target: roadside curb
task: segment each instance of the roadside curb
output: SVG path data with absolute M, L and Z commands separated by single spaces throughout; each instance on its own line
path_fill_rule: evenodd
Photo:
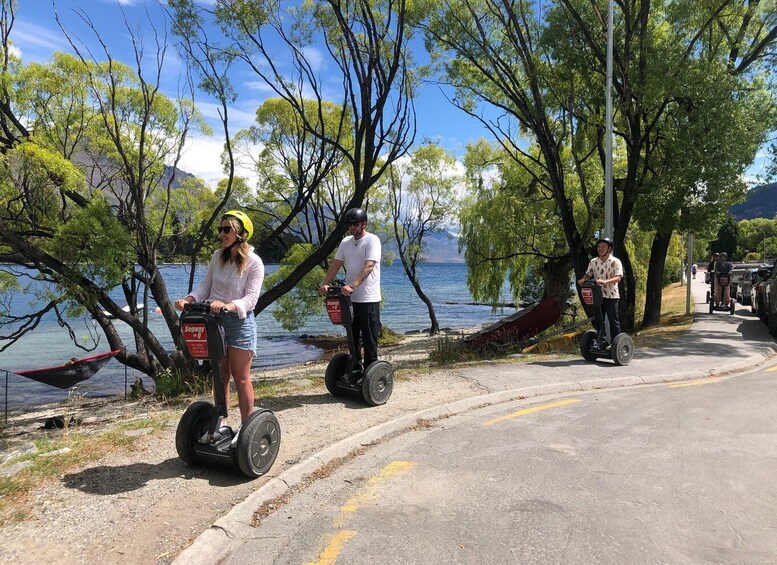
M 251 526 L 255 514 L 262 506 L 299 488 L 313 475 L 332 462 L 352 455 L 354 451 L 408 430 L 426 420 L 431 421 L 456 415 L 475 409 L 522 399 L 568 393 L 610 389 L 745 374 L 758 369 L 767 363 L 777 352 L 777 344 L 769 343 L 770 352 L 765 351 L 714 369 L 696 369 L 689 371 L 645 377 L 619 377 L 569 381 L 495 392 L 443 404 L 393 419 L 346 438 L 321 450 L 286 470 L 259 488 L 198 536 L 172 563 L 179 565 L 219 563 L 241 545 L 243 539 L 253 539 L 257 529 Z

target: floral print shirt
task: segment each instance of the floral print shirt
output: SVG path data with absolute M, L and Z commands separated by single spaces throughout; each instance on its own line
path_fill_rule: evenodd
M 586 275 L 594 280 L 602 279 L 605 280 L 618 276 L 623 277 L 623 270 L 621 261 L 610 254 L 607 259 L 603 261 L 598 257 L 592 258 L 586 271 Z M 619 299 L 619 293 L 618 282 L 607 284 L 601 287 L 604 299 Z

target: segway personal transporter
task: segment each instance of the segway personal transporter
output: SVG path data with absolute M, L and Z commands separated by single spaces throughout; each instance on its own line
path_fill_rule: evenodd
M 369 406 L 378 406 L 386 403 L 393 391 L 393 367 L 386 361 L 378 360 L 371 363 L 365 370 L 357 363 L 361 357 L 356 349 L 355 339 L 351 326 L 353 319 L 353 308 L 350 296 L 344 295 L 341 290 L 344 285 L 342 281 L 337 281 L 330 287 L 326 297 L 326 310 L 331 322 L 345 327 L 349 346 L 349 353 L 338 353 L 330 360 L 325 373 L 325 384 L 329 392 L 334 396 L 352 396 L 361 397 Z
M 268 472 L 275 460 L 280 446 L 281 432 L 278 421 L 271 411 L 264 409 L 256 409 L 236 434 L 230 426 L 222 425 L 223 419 L 227 417 L 227 402 L 219 363 L 226 356 L 226 344 L 223 327 L 207 302 L 194 302 L 185 306 L 180 318 L 183 336 L 189 352 L 196 360 L 210 360 L 215 401 L 215 405 L 206 401 L 198 401 L 188 407 L 178 424 L 176 435 L 176 448 L 179 456 L 186 464 L 195 465 L 204 462 L 238 468 L 248 477 L 258 477 Z
M 709 313 L 711 314 L 715 311 L 722 311 L 729 312 L 732 316 L 735 312 L 735 299 L 730 296 L 730 274 L 726 273 L 713 273 L 714 284 L 719 286 L 721 289 L 721 302 L 716 303 L 714 293 L 709 301 Z M 726 293 L 729 293 L 729 301 L 728 306 L 725 302 Z
M 604 318 L 601 308 L 603 297 L 601 288 L 593 281 L 589 280 L 584 283 L 581 288 L 581 296 L 584 303 L 592 308 L 594 312 L 594 323 L 595 329 L 586 331 L 581 338 L 580 346 L 583 358 L 588 361 L 594 361 L 599 358 L 612 359 L 616 365 L 624 366 L 629 364 L 633 356 L 634 346 L 632 338 L 626 333 L 621 333 L 614 337 L 611 344 L 607 342 Z

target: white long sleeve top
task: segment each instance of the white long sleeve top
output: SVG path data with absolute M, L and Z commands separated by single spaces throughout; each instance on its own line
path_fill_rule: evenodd
M 239 271 L 236 264 L 231 261 L 224 263 L 221 259 L 221 249 L 214 251 L 205 277 L 195 290 L 189 295 L 196 301 L 213 301 L 217 300 L 235 305 L 237 313 L 240 319 L 246 318 L 249 312 L 253 311 L 260 295 L 264 276 L 264 266 L 262 260 L 253 251 L 251 246 L 247 259 L 247 264 L 243 270 Z

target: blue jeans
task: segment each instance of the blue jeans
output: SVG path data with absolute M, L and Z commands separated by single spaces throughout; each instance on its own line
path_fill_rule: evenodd
M 219 320 L 224 327 L 227 344 L 228 347 L 232 347 L 237 349 L 255 351 L 257 344 L 257 337 L 255 317 L 251 311 L 245 319 L 241 319 L 234 313 L 220 316 Z

